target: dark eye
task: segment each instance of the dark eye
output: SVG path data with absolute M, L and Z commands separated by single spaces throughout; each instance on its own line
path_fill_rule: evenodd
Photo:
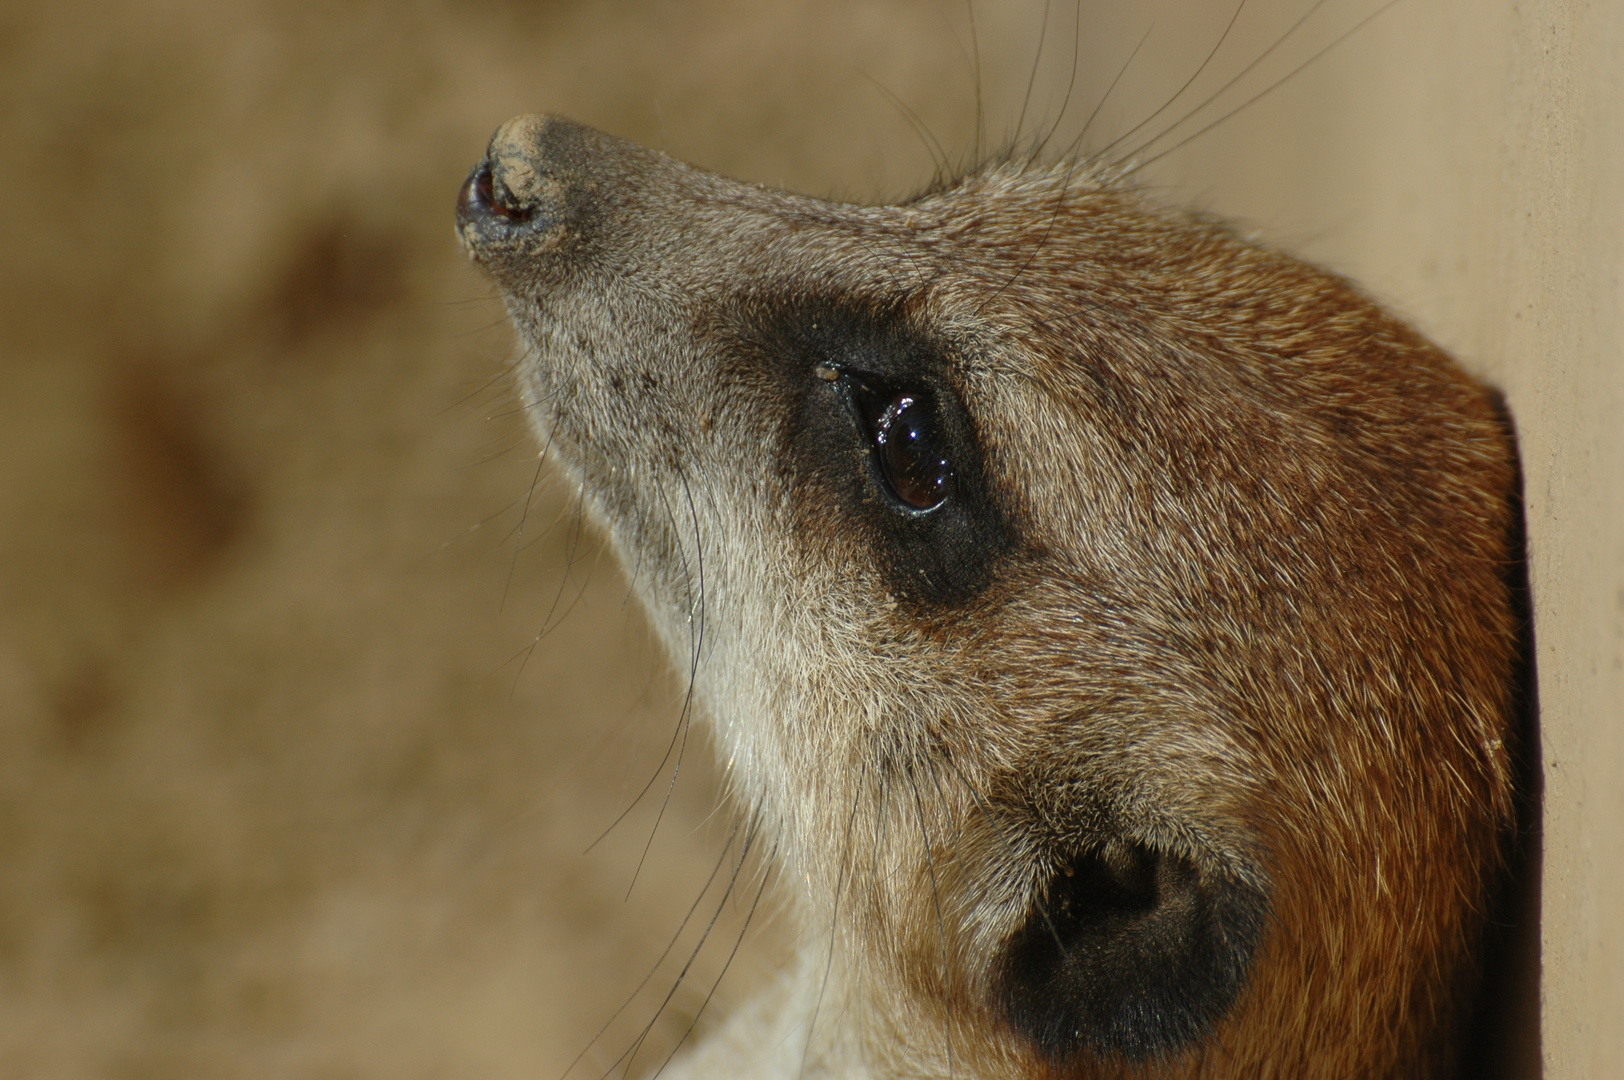
M 885 479 L 898 499 L 913 509 L 924 510 L 938 506 L 948 495 L 952 473 L 939 439 L 930 405 L 911 392 L 902 392 L 891 397 L 871 423 L 870 430 L 877 462 Z
M 813 367 L 818 378 L 836 385 L 869 445 L 872 464 L 882 482 L 899 502 L 912 511 L 929 511 L 942 504 L 952 492 L 954 476 L 934 405 L 929 393 L 898 387 L 878 378 L 848 371 L 827 361 Z

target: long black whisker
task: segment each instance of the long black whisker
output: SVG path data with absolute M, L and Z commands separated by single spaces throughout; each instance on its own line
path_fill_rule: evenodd
M 501 385 L 510 384 L 518 364 L 506 364 L 500 370 L 458 399 L 442 408 L 436 415 L 441 416 L 464 406 L 476 397 Z M 494 359 L 493 354 L 485 353 L 485 359 Z
M 685 473 L 678 467 L 677 474 L 682 484 L 690 513 L 690 520 L 693 528 L 698 584 L 696 627 L 688 675 L 688 684 L 681 716 L 681 737 L 669 784 L 639 860 L 628 894 L 635 883 L 669 805 L 681 768 L 691 725 L 691 707 L 694 697 L 699 663 L 705 637 L 706 603 L 702 537 L 691 489 Z
M 647 986 L 674 948 L 705 895 L 709 892 L 727 856 L 741 826 L 735 822 L 706 881 L 685 914 L 664 950 L 651 966 L 648 972 L 628 996 L 625 1001 L 606 1021 L 560 1076 L 560 1080 L 569 1075 L 585 1056 L 603 1037 L 616 1020 L 625 1012 Z
M 978 316 L 988 305 L 998 299 L 1011 286 L 1024 275 L 1047 244 L 1064 203 L 1065 198 L 1069 191 L 1070 181 L 1081 166 L 1079 161 L 1073 158 L 1068 165 L 1056 198 L 1055 204 L 1043 234 L 1020 268 L 993 293 L 979 304 L 974 312 Z
M 858 74 L 872 83 L 905 118 L 921 140 L 931 157 L 938 180 L 951 174 L 951 159 L 944 147 L 921 117 L 896 94 L 877 79 L 861 69 L 857 69 Z
M 519 505 L 520 500 L 515 499 L 463 529 L 430 550 L 430 554 L 443 551 L 464 539 L 470 534 L 480 530 L 500 518 L 506 515 Z
M 1096 119 L 1117 88 L 1123 78 L 1155 29 L 1156 21 L 1152 20 L 1132 51 L 1121 66 L 1104 93 L 1091 111 L 1080 131 L 1069 146 L 1065 156 L 1068 158 L 1077 153 Z
M 1124 154 L 1122 160 L 1129 160 L 1133 154 L 1140 153 L 1173 132 L 1217 102 L 1232 88 L 1254 71 L 1285 42 L 1293 38 L 1302 27 L 1331 0 L 1315 0 L 1288 28 L 1223 84 L 1174 122 L 1143 142 L 1131 152 Z
M 1318 0 L 1289 28 L 1238 73 L 1198 106 L 1154 137 L 1118 157 L 1117 163 L 1131 161 L 1210 106 L 1298 31 L 1328 0 Z M 1150 159 L 1138 162 L 1133 167 L 1134 172 L 1175 151 L 1246 109 L 1291 79 L 1398 1 L 1390 1 L 1353 26 L 1292 71 L 1243 103 Z
M 979 51 L 979 40 L 974 8 L 974 0 L 966 0 L 966 5 L 973 57 L 972 63 L 975 86 L 975 114 L 976 118 L 974 160 L 978 163 L 983 160 L 985 141 L 985 125 L 981 61 Z
M 628 1075 L 635 1057 L 663 1013 L 678 992 L 721 915 L 737 881 L 747 858 L 757 832 L 758 822 L 752 821 L 746 831 L 740 854 L 723 895 L 696 944 L 678 974 L 672 986 L 658 1008 L 627 1051 L 614 1061 L 599 1080 L 606 1080 L 615 1067 L 625 1063 L 624 1075 Z
M 453 340 L 462 340 L 484 334 L 500 326 L 509 325 L 510 317 L 505 312 L 491 321 L 457 332 L 452 335 Z M 446 301 L 445 306 L 465 306 L 475 304 L 482 304 L 500 300 L 499 295 L 493 294 L 487 297 L 472 297 L 459 301 Z
M 874 249 L 871 241 L 856 234 L 849 238 L 870 254 L 900 293 L 906 291 L 903 286 L 903 281 L 893 269 L 891 257 Z M 930 281 L 919 266 L 915 255 L 904 246 L 900 253 L 916 281 L 918 288 L 922 288 Z
M 522 540 L 524 530 L 535 495 L 535 491 L 540 479 L 545 462 L 545 450 L 537 456 L 536 468 L 527 492 L 517 529 L 517 537 Z M 509 596 L 519 554 L 518 544 L 516 542 L 499 607 L 499 613 L 505 610 L 505 605 Z
M 541 628 L 525 651 L 524 658 L 515 674 L 512 692 L 516 692 L 519 681 L 535 648 L 557 623 L 553 619 L 569 582 L 575 561 L 575 555 L 585 526 L 583 509 L 585 486 L 583 481 L 579 488 L 574 505 L 574 518 L 566 553 L 565 564 L 557 592 L 542 622 Z M 575 605 L 573 600 L 570 606 L 559 619 L 560 622 Z M 585 583 L 577 594 L 577 602 L 585 587 Z
M 746 936 L 751 922 L 770 881 L 768 875 L 764 873 L 756 894 L 746 915 L 734 944 L 710 988 L 694 1015 L 688 1027 L 680 1037 L 651 1079 L 659 1077 L 695 1029 L 701 1017 L 713 998 L 716 991 L 727 972 Z M 767 856 L 770 863 L 776 855 L 776 848 Z
M 941 975 L 946 1007 L 945 1024 L 945 1040 L 950 1079 L 954 1074 L 954 1059 L 952 1013 L 952 973 L 949 955 L 949 945 L 941 904 L 933 853 L 922 800 L 920 796 L 916 777 L 911 771 L 906 774 L 912 790 L 922 838 L 928 873 L 931 885 L 933 904 L 938 924 L 942 968 Z
M 979 131 L 980 119 L 980 81 L 978 65 L 971 55 L 957 29 L 952 22 L 946 8 L 939 5 L 936 8 L 936 13 L 957 47 L 961 58 L 970 72 L 975 88 L 977 100 L 977 125 Z M 979 134 L 977 140 L 977 158 L 979 158 Z
M 1080 57 L 1081 0 L 1074 11 L 1073 51 L 1067 92 L 1061 103 L 1061 107 L 1049 129 L 1030 154 L 1034 160 L 1041 156 L 1049 141 L 1058 130 L 1072 99 L 1076 80 Z
M 551 522 L 539 533 L 541 540 L 551 536 L 556 529 L 570 517 L 570 502 L 566 501 L 558 507 L 558 511 Z M 506 544 L 511 541 L 516 545 L 516 550 L 524 550 L 535 541 L 535 536 L 528 542 L 523 541 L 517 522 L 510 528 L 500 538 L 502 543 Z M 516 499 L 509 503 L 505 510 L 523 506 L 523 500 Z
M 1074 309 L 1064 314 L 1053 316 L 1043 319 L 1035 320 L 1028 324 L 1028 328 L 1035 328 L 1047 325 L 1054 322 L 1075 318 L 1088 313 L 1109 310 L 1105 304 L 1090 303 Z
M 686 734 L 688 716 L 693 704 L 694 683 L 692 677 L 667 748 L 647 781 L 631 801 L 585 850 L 589 852 L 605 839 L 645 797 L 663 772 L 666 763 L 677 749 L 678 740 Z M 693 576 L 690 570 L 685 549 L 679 540 L 676 545 L 683 572 L 687 608 L 691 614 L 695 607 L 692 588 Z M 662 509 L 673 536 L 681 537 L 662 483 L 656 485 Z M 691 644 L 692 655 L 697 663 L 697 649 Z
M 1037 75 L 1041 65 L 1041 61 L 1046 41 L 1046 30 L 1049 19 L 1052 0 L 1045 0 L 1037 48 L 1030 71 L 1028 84 L 1014 131 L 1014 140 L 1018 143 L 1030 103 Z
M 1241 12 L 1246 4 L 1246 0 L 1239 0 L 1223 32 L 1201 63 L 1176 92 L 1165 100 L 1162 105 L 1131 128 L 1120 134 L 1099 151 L 1099 156 L 1106 156 L 1117 146 L 1131 137 L 1173 105 L 1193 84 L 1207 68 L 1220 50 L 1232 31 Z
M 590 845 L 586 845 L 586 852 L 597 847 L 637 806 L 654 787 L 654 783 L 666 769 L 666 764 L 677 749 L 677 740 L 687 732 L 687 720 L 693 704 L 693 685 L 690 681 L 689 691 L 682 700 L 682 708 L 677 715 L 677 723 L 671 730 L 671 741 L 667 742 L 666 749 L 648 779 L 628 803 Z M 661 500 L 665 494 L 661 489 Z
M 496 434 L 474 447 L 471 454 L 461 463 L 455 466 L 458 471 L 486 466 L 494 462 L 510 459 L 513 450 L 521 446 L 528 450 L 534 446 L 528 432 L 504 431 Z M 519 500 L 513 500 L 509 505 L 516 505 Z
M 517 527 L 515 547 L 504 586 L 502 599 L 499 605 L 499 611 L 504 610 L 511 587 L 519 553 L 518 541 L 522 541 L 523 531 L 534 499 L 536 486 L 538 483 L 553 441 L 553 434 L 560 418 L 561 408 L 558 404 L 555 396 L 552 402 L 553 406 L 552 416 L 547 425 L 547 437 L 537 456 L 536 470 L 524 499 L 519 523 Z
M 888 839 L 891 786 L 890 778 L 882 772 L 879 795 L 880 799 L 875 825 L 874 847 L 871 854 L 869 877 L 870 883 L 868 900 L 871 908 L 880 902 L 881 880 L 880 875 L 886 843 Z M 870 936 L 873 920 L 869 918 L 863 920 L 862 938 L 857 953 L 859 961 L 865 961 L 870 954 Z M 854 985 L 860 995 L 867 992 L 862 971 L 855 973 Z M 859 1001 L 847 1003 L 846 1008 L 850 1008 L 854 1004 L 861 1004 Z
M 841 899 L 852 852 L 851 835 L 860 804 L 867 772 L 866 761 L 859 777 L 843 841 L 841 861 L 833 901 L 830 928 L 830 938 L 824 973 L 820 985 L 818 997 L 809 1022 L 798 1076 L 804 1076 L 811 1049 L 816 1023 L 822 1007 L 834 961 Z

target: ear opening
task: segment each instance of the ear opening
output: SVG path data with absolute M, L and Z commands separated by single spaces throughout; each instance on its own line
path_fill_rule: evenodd
M 1121 842 L 1080 853 L 1058 869 L 1007 946 L 997 990 L 1008 1023 L 1033 1042 L 1045 1058 L 1062 1067 L 1084 1053 L 1137 1061 L 1175 1054 L 1202 1039 L 1227 1012 L 1244 987 L 1267 920 L 1268 901 L 1265 889 L 1234 874 L 1204 868 L 1187 858 L 1138 843 Z

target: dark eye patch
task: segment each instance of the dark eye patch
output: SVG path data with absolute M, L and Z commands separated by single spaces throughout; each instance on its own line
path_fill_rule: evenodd
M 904 306 L 833 300 L 790 302 L 758 300 L 745 306 L 738 330 L 739 366 L 733 374 L 756 394 L 771 395 L 770 411 L 781 412 L 780 463 L 788 478 L 798 532 L 809 539 L 835 531 L 837 543 L 856 540 L 883 572 L 900 600 L 926 607 L 955 606 L 970 601 L 988 586 L 1016 544 L 1015 533 L 991 487 L 972 412 L 958 390 L 953 349 L 922 331 Z

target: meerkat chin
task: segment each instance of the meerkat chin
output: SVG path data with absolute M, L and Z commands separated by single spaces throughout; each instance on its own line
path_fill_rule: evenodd
M 1515 452 L 1492 397 L 1421 336 L 1338 277 L 1251 242 L 1207 219 L 1158 207 L 1087 163 L 996 162 L 894 207 L 842 205 L 733 182 L 557 117 L 519 117 L 499 129 L 457 202 L 461 242 L 499 285 L 526 348 L 517 374 L 536 427 L 635 576 L 635 589 L 675 655 L 688 654 L 696 619 L 705 627 L 693 685 L 728 764 L 733 797 L 778 852 L 803 926 L 800 970 L 672 1067 L 691 1077 L 1438 1077 L 1456 1058 L 1485 918 L 1513 818 L 1509 742 L 1515 633 L 1509 588 Z

